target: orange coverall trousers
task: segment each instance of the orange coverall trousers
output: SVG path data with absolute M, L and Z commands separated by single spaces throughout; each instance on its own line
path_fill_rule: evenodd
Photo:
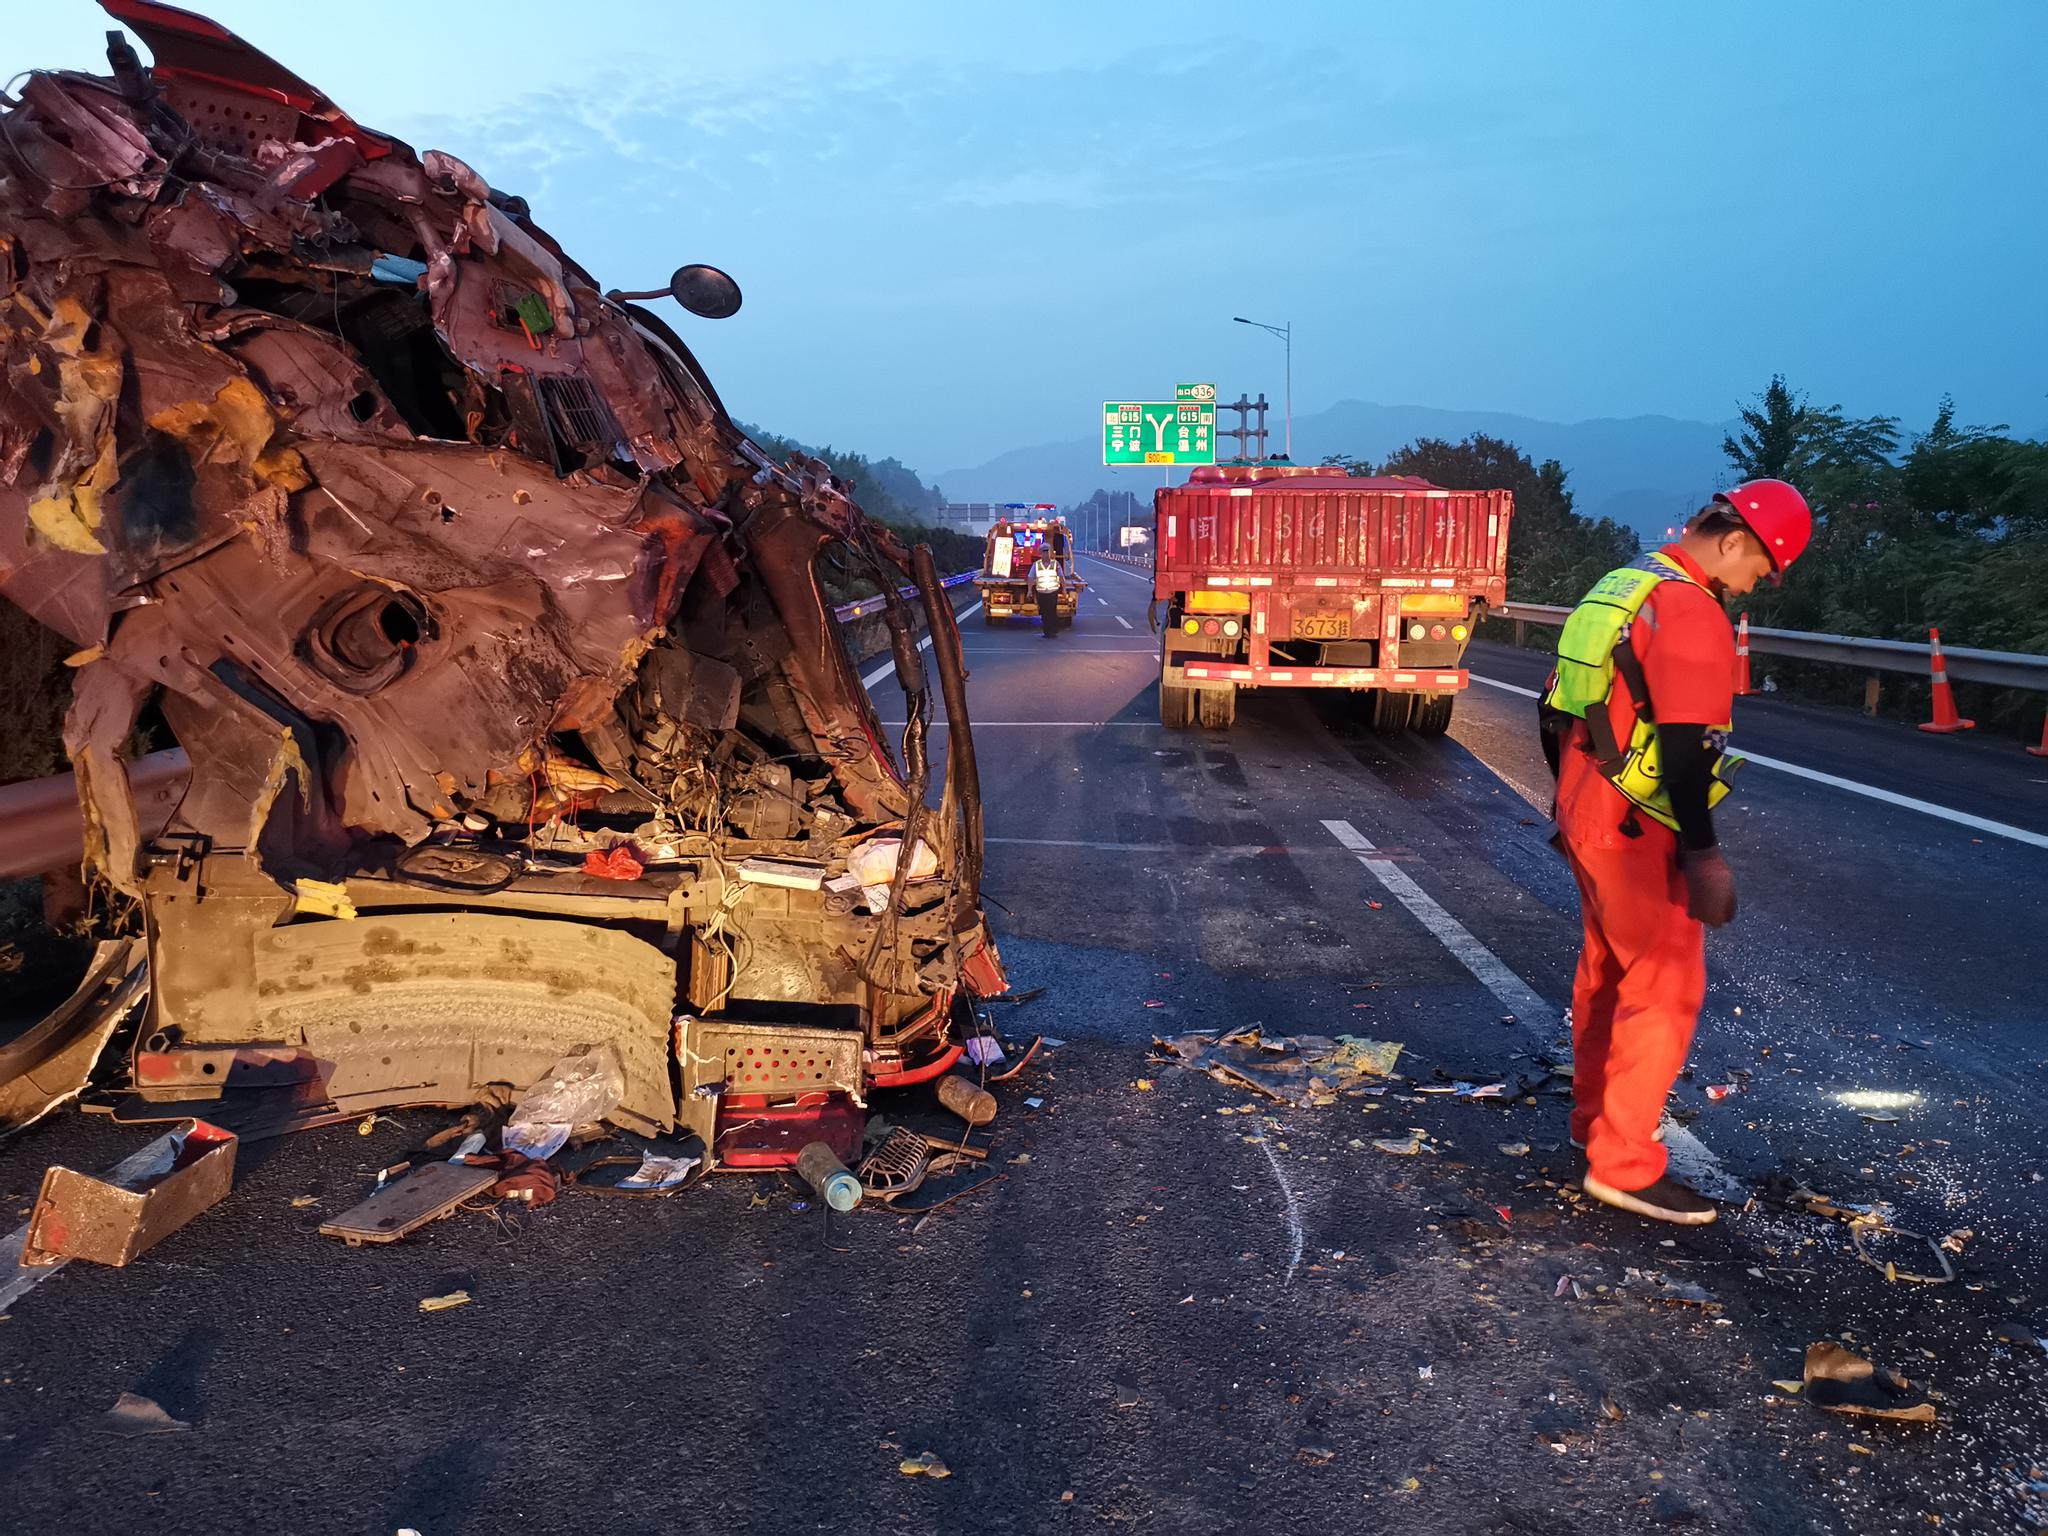
M 1620 1190 L 1635 1191 L 1657 1181 L 1668 1166 L 1665 1148 L 1653 1138 L 1670 1091 L 1685 1063 L 1706 989 L 1703 925 L 1688 915 L 1686 888 L 1677 864 L 1675 835 L 1642 816 L 1643 836 L 1576 841 L 1567 829 L 1564 844 L 1582 899 L 1583 943 L 1573 989 L 1574 1104 L 1571 1135 L 1585 1144 L 1591 1174 Z

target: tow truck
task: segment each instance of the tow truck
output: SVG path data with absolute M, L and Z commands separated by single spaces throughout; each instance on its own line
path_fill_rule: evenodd
M 997 518 L 986 537 L 983 568 L 975 583 L 982 597 L 984 625 L 994 625 L 1018 616 L 1035 617 L 1037 609 L 1031 569 L 1042 553 L 1050 549 L 1059 567 L 1062 581 L 1055 612 L 1070 623 L 1078 611 L 1079 594 L 1088 585 L 1075 569 L 1072 535 L 1053 504 L 1019 504 L 1016 510 L 1026 515 Z

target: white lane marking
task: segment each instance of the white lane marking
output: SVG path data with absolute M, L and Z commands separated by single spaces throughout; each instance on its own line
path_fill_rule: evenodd
M 1501 960 L 1414 882 L 1397 864 L 1382 854 L 1346 820 L 1326 819 L 1321 823 L 1334 838 L 1359 856 L 1360 863 L 1424 925 L 1517 1019 L 1547 1041 L 1555 1032 L 1559 1023 L 1556 1012 Z
M 1325 819 L 1322 824 L 1341 843 L 1358 855 L 1361 863 L 1426 926 L 1523 1025 L 1535 1027 L 1547 1043 L 1562 1025 L 1553 1011 L 1526 983 L 1422 890 L 1395 863 L 1375 855 L 1374 846 L 1346 821 Z M 1744 1193 L 1707 1146 L 1686 1128 L 1667 1122 L 1665 1140 L 1676 1173 L 1711 1198 L 1740 1199 Z
M 1669 1158 L 1670 1171 L 1687 1184 L 1710 1198 L 1739 1203 L 1747 1197 L 1747 1191 L 1726 1172 L 1713 1152 L 1688 1128 L 1679 1125 L 1667 1116 L 1662 1121 L 1663 1139 Z
M 0 1241 L 0 1275 L 12 1275 L 11 1279 L 0 1280 L 0 1313 L 4 1313 L 14 1302 L 64 1267 L 70 1260 L 61 1260 L 49 1266 L 22 1267 L 20 1263 L 29 1231 L 29 1224 L 25 1223 Z M 127 1185 L 170 1167 L 188 1132 L 182 1129 L 160 1136 L 146 1144 L 107 1172 L 96 1177 L 115 1185 Z
M 1750 762 L 1802 778 L 2032 846 L 2048 849 L 2048 835 L 1990 820 L 1748 751 L 1736 745 L 1731 751 Z
M 1095 598 L 1099 605 L 1107 607 L 1109 605 L 1108 600 L 1098 597 Z
M 860 679 L 864 688 L 871 689 L 881 680 L 893 671 L 894 664 L 892 659 Z M 966 619 L 982 609 L 984 603 L 977 601 L 968 607 L 956 613 L 956 622 Z M 928 634 L 918 642 L 917 649 L 921 651 L 929 648 L 933 638 Z
M 1737 745 L 1730 751 L 1751 763 L 1897 807 L 1916 812 L 2035 847 L 2048 849 L 2048 835 L 1984 818 L 1754 752 Z M 1540 698 L 1539 691 L 1473 673 L 1470 680 L 1528 698 Z
M 1115 615 L 1117 622 L 1129 631 L 1134 628 L 1130 621 L 1121 615 Z
M 1285 1198 L 1285 1216 L 1290 1238 L 1290 1254 L 1285 1283 L 1291 1283 L 1304 1251 L 1305 1234 L 1296 1197 L 1268 1141 L 1262 1137 L 1257 1144 L 1264 1153 Z

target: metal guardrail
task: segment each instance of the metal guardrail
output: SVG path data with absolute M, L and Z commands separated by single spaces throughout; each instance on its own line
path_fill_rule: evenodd
M 76 868 L 83 856 L 83 822 L 73 773 L 67 772 L 0 787 L 0 826 L 7 834 L 0 842 L 0 879 L 26 878 L 64 867 Z M 190 775 L 189 761 L 181 748 L 149 754 L 126 765 L 142 836 L 149 838 L 160 834 L 185 795 Z
M 1870 674 L 1889 672 L 1927 676 L 1931 671 L 1931 646 L 1924 643 L 1852 637 L 1751 626 L 1748 632 L 1751 652 L 1852 667 Z M 2048 692 L 2048 656 L 1943 645 L 1943 654 L 1950 681 L 1966 681 L 2000 687 Z M 1493 610 L 1491 615 L 1514 622 L 1516 645 L 1525 644 L 1528 625 L 1561 626 L 1571 610 L 1564 606 L 1510 603 Z
M 833 611 L 834 619 L 840 622 L 848 622 L 881 611 L 885 604 L 885 598 L 876 596 L 841 606 Z M 945 578 L 940 582 L 941 588 L 952 588 L 974 579 L 980 572 L 977 568 Z M 916 586 L 907 585 L 899 589 L 898 595 L 906 600 L 915 598 L 917 594 Z

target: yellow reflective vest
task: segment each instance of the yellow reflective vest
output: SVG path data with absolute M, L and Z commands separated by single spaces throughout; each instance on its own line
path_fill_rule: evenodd
M 1666 580 L 1681 580 L 1713 595 L 1678 563 L 1656 552 L 1636 563 L 1607 573 L 1570 614 L 1560 635 L 1557 668 L 1543 702 L 1547 710 L 1585 720 L 1600 771 L 1633 806 L 1675 831 L 1678 823 L 1664 782 L 1661 747 L 1646 680 L 1630 643 L 1631 628 L 1653 591 Z M 1609 706 L 1617 674 L 1625 678 L 1637 717 L 1627 743 L 1617 740 Z M 1741 758 L 1723 755 L 1716 760 L 1708 795 L 1710 808 L 1725 798 Z M 1714 728 L 1725 737 L 1733 722 L 1725 722 Z

